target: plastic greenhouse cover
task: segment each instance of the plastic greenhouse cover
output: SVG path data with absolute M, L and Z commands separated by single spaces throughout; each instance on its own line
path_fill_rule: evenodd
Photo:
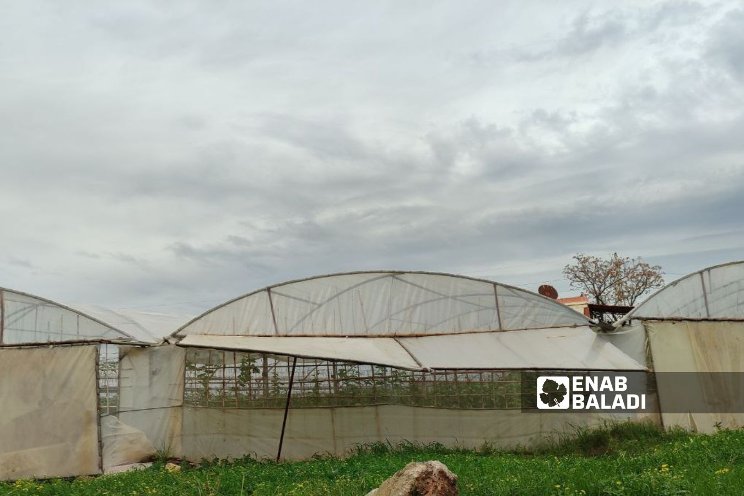
M 19 349 L 0 349 L 0 434 L 0 480 L 14 480 L 28 478 L 64 477 L 100 473 L 99 459 L 96 370 L 96 345 L 83 346 Z
M 428 368 L 523 369 L 633 370 L 643 370 L 644 367 L 587 327 L 578 328 L 542 329 L 504 332 L 478 333 L 467 335 L 434 336 L 418 338 L 401 338 L 400 342 L 420 363 Z
M 133 337 L 107 324 L 73 309 L 49 300 L 18 292 L 2 289 L 0 292 L 2 296 L 2 330 L 0 344 L 9 345 L 55 342 L 108 340 L 113 341 L 137 341 Z
M 578 415 L 574 412 L 554 411 L 524 414 L 519 409 L 505 410 L 468 410 L 437 408 L 420 408 L 401 405 L 382 405 L 339 408 L 315 408 L 289 409 L 282 453 L 282 459 L 307 459 L 316 454 L 348 456 L 361 444 L 379 443 L 396 445 L 400 443 L 438 443 L 457 448 L 480 449 L 486 444 L 493 447 L 510 448 L 539 445 L 547 437 L 553 438 L 560 433 L 574 433 L 577 427 L 598 426 L 629 419 L 653 418 L 645 415 L 621 413 L 588 412 Z M 177 454 L 193 461 L 207 459 L 245 456 L 247 445 L 257 459 L 276 457 L 278 433 L 282 430 L 283 409 L 242 409 L 184 408 L 183 429 L 183 450 Z
M 143 342 L 156 343 L 160 341 L 186 322 L 192 317 L 151 312 L 147 312 L 128 309 L 111 309 L 99 306 L 75 304 L 73 308 L 104 322 L 126 333 Z
M 741 331 L 741 323 L 735 322 L 645 322 L 655 370 L 662 373 L 657 375 L 657 385 L 664 426 L 668 428 L 678 426 L 699 432 L 714 433 L 723 428 L 737 428 L 744 423 L 744 414 L 726 410 L 739 402 L 742 387 L 740 377 L 744 369 L 743 353 L 744 341 Z M 685 398 L 685 404 L 708 404 L 708 414 L 693 411 L 678 414 L 672 405 L 670 409 L 668 404 L 679 402 L 679 398 Z M 694 372 L 681 380 L 672 372 Z M 718 380 L 712 381 L 705 376 L 710 373 L 718 374 Z
M 408 352 L 393 338 L 350 338 L 328 337 L 267 337 L 245 336 L 202 336 L 186 336 L 178 345 L 184 346 L 273 353 L 310 358 L 318 358 L 387 365 L 399 368 L 415 370 L 421 368 Z
M 181 407 L 184 398 L 185 350 L 174 346 L 158 346 L 154 347 L 123 347 L 120 362 L 120 399 L 118 417 L 122 422 L 145 433 L 156 449 L 169 452 L 176 456 L 180 452 L 182 413 Z
M 688 275 L 666 286 L 646 300 L 617 324 L 619 325 L 630 319 L 651 320 L 673 319 L 686 320 L 744 320 L 744 262 L 735 262 L 709 268 Z
M 208 335 L 186 337 L 178 344 L 182 346 L 276 353 L 302 357 L 378 364 L 414 370 L 433 369 L 541 369 L 608 370 L 645 370 L 643 366 L 587 327 L 556 329 L 541 329 L 518 331 L 392 338 L 284 337 L 225 336 Z
M 176 337 L 201 334 L 251 336 L 413 336 L 578 326 L 586 325 L 590 322 L 582 315 L 552 300 L 527 291 L 484 280 L 446 274 L 414 272 L 362 272 L 324 276 L 272 286 L 233 300 L 215 308 L 190 322 L 175 333 Z

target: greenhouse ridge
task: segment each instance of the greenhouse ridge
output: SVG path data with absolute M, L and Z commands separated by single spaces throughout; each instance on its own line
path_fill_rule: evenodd
M 590 321 L 550 299 L 522 289 L 486 280 L 444 273 L 392 271 L 370 271 L 333 274 L 292 281 L 270 286 L 229 301 L 202 314 L 174 333 L 174 338 L 194 334 L 234 334 L 264 336 L 387 336 L 449 334 L 453 333 L 587 325 Z M 522 311 L 526 303 L 530 306 L 531 312 Z

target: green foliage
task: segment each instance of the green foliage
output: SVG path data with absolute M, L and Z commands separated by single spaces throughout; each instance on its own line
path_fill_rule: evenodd
M 186 367 L 188 374 L 195 378 L 201 387 L 198 391 L 189 391 L 193 397 L 187 397 L 186 400 L 196 403 L 203 403 L 208 404 L 210 400 L 210 382 L 222 365 L 220 361 L 213 363 L 197 363 L 187 362 Z
M 596 456 L 621 452 L 625 454 L 644 451 L 650 446 L 665 440 L 670 441 L 680 436 L 688 436 L 687 432 L 679 430 L 665 431 L 655 424 L 650 422 L 632 422 L 614 423 L 608 422 L 601 426 L 592 428 L 577 427 L 570 432 L 552 439 L 547 440 L 529 451 L 536 454 L 579 454 L 587 456 Z
M 520 409 L 522 405 L 521 376 L 519 371 L 450 371 L 421 372 L 397 369 L 390 367 L 339 362 L 316 361 L 297 366 L 292 396 L 292 408 L 394 404 L 412 406 L 476 409 Z M 290 368 L 286 362 L 279 362 L 257 354 L 243 355 L 239 362 L 232 361 L 221 352 L 187 354 L 185 400 L 188 405 L 227 408 L 284 408 L 289 385 Z
M 239 374 L 237 378 L 238 383 L 242 388 L 249 384 L 253 381 L 253 375 L 260 374 L 260 368 L 256 364 L 256 357 L 245 357 L 240 360 Z
M 177 472 L 168 472 L 161 462 L 147 470 L 94 478 L 84 477 L 72 480 L 28 481 L 0 484 L 0 495 L 118 496 L 145 495 L 255 495 L 318 495 L 345 496 L 364 495 L 410 461 L 440 460 L 458 475 L 462 496 L 487 495 L 619 496 L 629 495 L 740 495 L 744 481 L 744 430 L 722 430 L 713 435 L 695 435 L 679 431 L 665 433 L 651 424 L 609 424 L 598 429 L 590 430 L 578 429 L 574 437 L 557 439 L 537 450 L 499 451 L 487 446 L 480 450 L 448 449 L 438 444 L 424 445 L 405 443 L 395 446 L 383 443 L 361 446 L 347 460 L 321 456 L 309 461 L 279 464 L 247 458 L 229 463 L 217 460 Z

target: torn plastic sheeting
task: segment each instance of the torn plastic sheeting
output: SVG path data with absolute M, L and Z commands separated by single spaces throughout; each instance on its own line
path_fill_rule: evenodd
M 111 309 L 95 305 L 77 304 L 71 307 L 132 336 L 138 341 L 155 344 L 171 333 L 189 319 L 185 316 L 139 311 L 128 309 Z
M 587 326 L 575 328 L 547 329 L 484 333 L 475 333 L 467 335 L 432 336 L 417 338 L 400 338 L 401 344 L 414 355 L 423 366 L 434 369 L 555 369 L 578 370 L 645 370 L 645 367 L 599 336 Z
M 648 368 L 647 353 L 647 345 L 646 332 L 643 324 L 639 321 L 630 325 L 626 325 L 618 328 L 611 332 L 598 334 L 598 337 L 610 343 L 639 363 L 646 365 Z
M 195 335 L 185 337 L 179 342 L 180 346 L 224 349 L 273 353 L 302 357 L 376 364 L 412 370 L 418 370 L 422 368 L 394 338 L 349 338 L 327 337 L 270 337 Z
M 586 327 L 549 329 L 401 338 L 373 338 L 289 337 L 209 336 L 187 336 L 178 344 L 185 346 L 265 352 L 304 357 L 378 364 L 413 370 L 432 369 L 560 369 L 593 370 L 645 370 L 644 366 Z
M 101 420 L 101 430 L 103 467 L 105 471 L 117 466 L 126 465 L 150 460 L 155 456 L 156 450 L 144 432 L 122 422 L 116 416 L 103 416 Z

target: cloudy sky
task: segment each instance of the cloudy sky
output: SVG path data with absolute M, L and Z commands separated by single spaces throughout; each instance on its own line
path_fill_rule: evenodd
M 561 269 L 577 251 L 604 256 L 614 251 L 662 265 L 669 280 L 714 263 L 744 259 L 744 9 L 739 2 L 588 2 L 472 1 L 430 2 L 269 1 L 45 2 L 0 0 L 0 285 L 60 300 L 169 312 L 195 312 L 269 283 L 323 273 L 376 268 L 434 270 L 486 277 L 532 289 L 547 281 L 569 294 Z

